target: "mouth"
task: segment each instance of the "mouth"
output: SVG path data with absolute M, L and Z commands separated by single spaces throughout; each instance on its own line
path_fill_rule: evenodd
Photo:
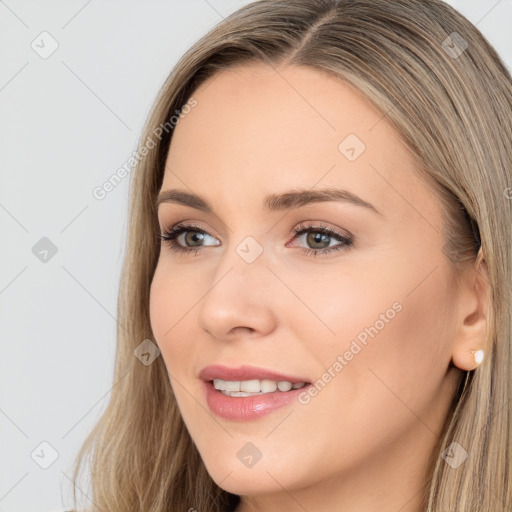
M 207 366 L 200 372 L 199 377 L 204 383 L 207 404 L 213 413 L 225 419 L 243 421 L 256 419 L 294 402 L 302 391 L 312 384 L 309 380 L 302 377 L 291 376 L 260 368 L 245 366 L 235 368 L 219 365 Z

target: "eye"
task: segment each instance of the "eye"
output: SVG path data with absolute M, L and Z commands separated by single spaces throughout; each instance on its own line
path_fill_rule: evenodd
M 180 223 L 165 231 L 158 237 L 162 242 L 167 244 L 171 249 L 179 253 L 197 253 L 202 246 L 201 243 L 209 237 L 213 239 L 206 231 L 198 226 Z M 184 238 L 185 244 L 191 244 L 193 247 L 184 246 L 178 243 L 180 238 Z M 221 245 L 217 243 L 211 245 Z
M 298 247 L 298 250 L 310 256 L 315 256 L 341 250 L 348 250 L 353 244 L 353 239 L 345 235 L 325 226 L 318 226 L 301 224 L 293 229 L 294 236 L 294 240 L 301 237 L 303 235 L 308 234 L 305 238 L 307 244 L 313 245 L 313 248 Z M 203 242 L 210 238 L 216 240 L 203 229 L 198 226 L 180 223 L 165 231 L 158 237 L 161 241 L 169 246 L 172 250 L 182 254 L 197 253 L 204 247 Z M 338 241 L 339 243 L 333 246 L 331 244 L 333 239 Z M 212 246 L 217 246 L 221 243 L 213 243 Z M 288 243 L 287 247 L 291 247 Z
M 310 224 L 306 226 L 301 224 L 292 230 L 295 234 L 294 239 L 299 238 L 303 235 L 308 234 L 305 238 L 306 243 L 313 246 L 313 249 L 300 247 L 298 249 L 302 252 L 310 256 L 316 256 L 319 254 L 326 254 L 334 251 L 347 250 L 353 246 L 353 239 L 345 235 L 325 226 L 315 226 Z M 337 245 L 330 245 L 333 239 L 340 241 Z

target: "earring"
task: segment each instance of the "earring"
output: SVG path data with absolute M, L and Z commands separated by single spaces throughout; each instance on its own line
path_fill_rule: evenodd
M 475 362 L 477 366 L 483 361 L 484 356 L 484 352 L 481 348 L 480 350 L 472 351 L 471 351 L 474 356 Z

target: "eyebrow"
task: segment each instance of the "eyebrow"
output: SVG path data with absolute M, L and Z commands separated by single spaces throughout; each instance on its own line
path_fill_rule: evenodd
M 280 194 L 272 194 L 266 197 L 264 201 L 264 208 L 268 211 L 278 211 L 289 210 L 314 203 L 334 201 L 348 203 L 369 209 L 381 216 L 383 215 L 371 204 L 356 195 L 346 190 L 328 188 L 323 189 L 309 190 L 296 190 Z M 156 210 L 162 203 L 173 203 L 191 207 L 207 213 L 213 213 L 213 208 L 207 200 L 199 195 L 182 190 L 176 189 L 171 189 L 160 192 L 156 200 L 155 205 Z

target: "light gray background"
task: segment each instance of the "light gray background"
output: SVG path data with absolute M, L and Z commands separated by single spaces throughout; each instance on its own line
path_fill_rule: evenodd
M 101 201 L 92 196 L 93 187 L 100 186 L 130 157 L 155 95 L 172 67 L 189 46 L 217 22 L 249 1 L 195 0 L 180 1 L 146 0 L 98 0 L 46 1 L 0 0 L 0 141 L 0 220 L 1 230 L 0 319 L 1 325 L 0 390 L 0 512 L 46 512 L 63 510 L 71 504 L 70 472 L 77 450 L 107 404 L 111 390 L 115 349 L 116 303 L 127 221 L 129 176 Z M 512 59 L 512 0 L 451 0 L 452 4 L 478 26 L 511 67 Z M 33 252 L 33 247 L 45 236 L 58 248 L 56 254 L 43 263 Z M 33 40 L 41 52 L 51 48 L 51 39 L 39 35 L 46 30 L 58 44 L 57 50 L 45 60 L 31 48 Z M 48 442 L 59 455 L 46 470 L 39 466 L 52 462 L 52 449 L 40 443 Z

